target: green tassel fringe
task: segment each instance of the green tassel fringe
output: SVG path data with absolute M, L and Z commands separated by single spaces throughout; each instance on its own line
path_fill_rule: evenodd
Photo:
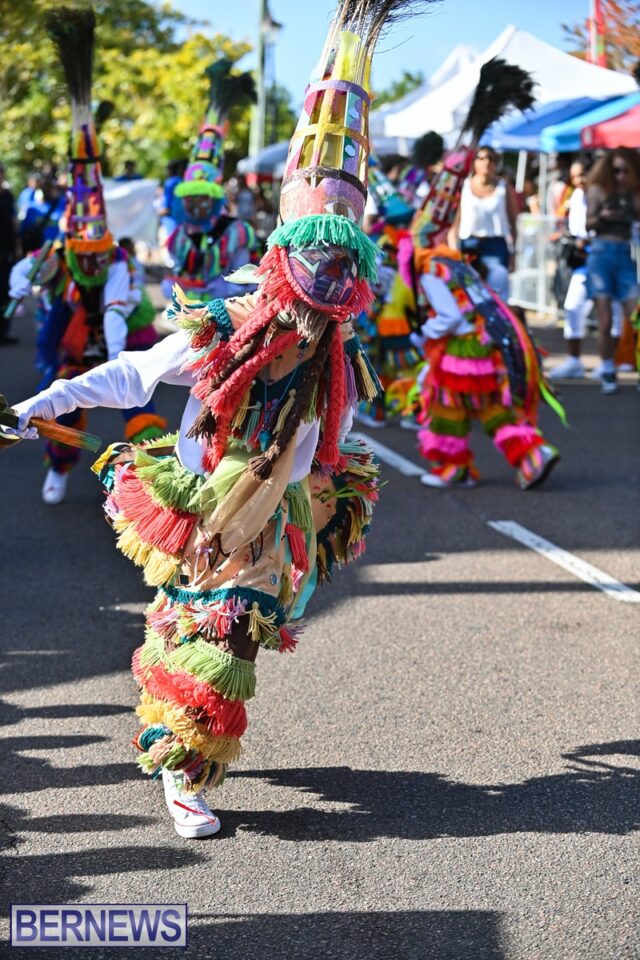
M 494 343 L 484 344 L 480 343 L 476 337 L 472 336 L 454 337 L 450 338 L 446 348 L 446 353 L 450 355 L 462 358 L 487 358 L 495 349 Z
M 268 248 L 275 246 L 303 248 L 323 244 L 332 244 L 348 248 L 356 254 L 358 261 L 358 272 L 360 277 L 373 282 L 377 281 L 378 269 L 379 249 L 362 230 L 358 225 L 342 216 L 327 214 L 315 214 L 301 217 L 294 221 L 280 225 L 270 236 L 267 241 Z
M 144 483 L 149 485 L 149 492 L 158 503 L 165 507 L 196 514 L 199 509 L 200 490 L 204 482 L 204 477 L 195 474 L 181 465 L 175 456 L 153 457 L 145 451 L 154 447 L 149 446 L 145 449 L 138 449 L 135 453 L 136 474 Z
M 186 670 L 207 683 L 228 699 L 246 701 L 255 695 L 256 680 L 254 663 L 238 658 L 199 638 L 191 642 L 184 643 L 170 654 L 170 662 L 174 667 Z
M 154 322 L 156 314 L 155 308 L 146 290 L 143 293 L 141 302 L 138 306 L 127 319 L 127 328 L 129 333 L 136 332 L 149 326 Z
M 288 521 L 302 530 L 307 534 L 313 529 L 313 523 L 310 499 L 305 489 L 301 483 L 293 483 L 288 485 L 285 492 L 285 496 L 288 506 Z

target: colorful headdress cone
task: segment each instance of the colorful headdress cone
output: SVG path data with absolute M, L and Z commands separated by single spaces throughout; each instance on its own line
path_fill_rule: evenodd
M 100 253 L 110 249 L 115 241 L 108 229 L 103 191 L 99 147 L 91 107 L 91 94 L 95 25 L 95 14 L 92 8 L 56 7 L 46 11 L 44 23 L 47 31 L 56 48 L 67 84 L 72 110 L 72 129 L 70 149 L 70 182 L 66 215 L 66 248 L 71 255 Z
M 374 47 L 384 27 L 410 13 L 415 4 L 402 0 L 340 0 L 320 59 L 307 88 L 302 112 L 290 143 L 280 199 L 280 216 L 282 223 L 270 237 L 269 246 L 298 247 L 327 244 L 345 247 L 356 253 L 359 277 L 372 280 L 376 274 L 376 248 L 360 229 L 367 195 L 369 145 L 370 71 Z
M 243 106 L 255 100 L 255 83 L 250 73 L 231 74 L 232 61 L 225 58 L 212 63 L 206 70 L 210 85 L 208 110 L 191 153 L 190 162 L 184 174 L 183 182 L 176 188 L 175 193 L 177 197 L 196 196 L 210 196 L 219 200 L 225 195 L 221 185 L 223 174 L 225 127 L 229 111 L 234 105 Z
M 453 151 L 446 155 L 442 168 L 435 177 L 428 194 L 412 225 L 413 240 L 416 247 L 432 247 L 445 242 L 447 233 L 453 223 L 458 208 L 463 182 L 472 170 L 474 154 L 483 135 L 490 125 L 498 120 L 512 107 L 523 111 L 531 107 L 535 100 L 533 90 L 535 83 L 528 72 L 499 58 L 493 58 L 482 66 L 477 88 L 457 144 Z

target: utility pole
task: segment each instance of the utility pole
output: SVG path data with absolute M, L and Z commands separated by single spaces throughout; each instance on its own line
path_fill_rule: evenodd
M 265 74 L 267 47 L 271 48 L 275 43 L 276 37 L 281 25 L 272 18 L 269 9 L 268 0 L 259 0 L 259 21 L 257 51 L 256 84 L 257 100 L 252 109 L 249 146 L 249 156 L 255 156 L 265 147 L 267 90 L 267 78 Z

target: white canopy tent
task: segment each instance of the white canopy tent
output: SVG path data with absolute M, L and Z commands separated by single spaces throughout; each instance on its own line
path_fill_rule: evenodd
M 455 142 L 469 107 L 482 65 L 493 57 L 498 56 L 529 71 L 537 83 L 535 91 L 539 104 L 581 97 L 604 99 L 629 93 L 638 88 L 633 77 L 590 64 L 566 53 L 513 26 L 508 26 L 497 38 L 475 61 L 435 89 L 429 89 L 427 85 L 403 106 L 401 101 L 385 112 L 384 132 L 387 136 L 418 137 L 430 129 L 442 134 L 450 147 Z
M 474 63 L 479 55 L 477 50 L 465 44 L 458 44 L 449 54 L 445 60 L 421 87 L 409 93 L 399 100 L 378 109 L 373 109 L 370 114 L 370 134 L 372 138 L 384 139 L 387 134 L 385 127 L 387 118 L 410 107 L 414 103 L 422 99 L 429 92 L 439 88 L 469 66 Z M 417 134 L 410 134 L 410 138 L 416 139 Z M 382 149 L 378 148 L 378 153 L 385 153 Z

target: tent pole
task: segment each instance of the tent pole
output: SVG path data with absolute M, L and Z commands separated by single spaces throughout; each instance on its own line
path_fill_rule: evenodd
M 547 214 L 548 172 L 548 165 L 549 157 L 547 153 L 541 152 L 539 155 L 539 175 L 538 190 L 540 209 L 542 214 Z
M 523 194 L 525 180 L 528 154 L 526 150 L 519 150 L 518 155 L 517 169 L 516 176 L 515 189 L 519 194 Z

